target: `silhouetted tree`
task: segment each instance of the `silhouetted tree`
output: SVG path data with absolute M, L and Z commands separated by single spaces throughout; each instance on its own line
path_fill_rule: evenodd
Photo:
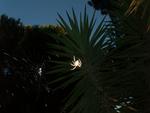
M 13 18 L 9 17 L 5 15 L 1 15 L 0 20 L 0 49 L 5 49 L 5 50 L 10 52 L 14 51 L 14 50 L 17 46 L 18 42 L 20 41 L 24 34 L 24 29 L 23 25 L 20 21 L 20 19 L 16 20 Z

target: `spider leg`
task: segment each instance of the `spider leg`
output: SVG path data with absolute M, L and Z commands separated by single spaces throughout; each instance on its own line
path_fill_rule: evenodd
M 74 67 L 75 65 L 72 63 L 69 64 Z
M 80 59 L 78 60 L 79 62 L 79 67 L 83 66 L 82 65 L 82 63 Z
M 73 70 L 77 67 L 75 65 L 74 67 L 69 70 Z
M 79 64 L 78 67 L 81 67 L 81 64 Z
M 74 62 L 76 61 L 72 61 L 72 64 L 76 63 Z
M 73 61 L 76 61 L 75 56 L 73 56 Z

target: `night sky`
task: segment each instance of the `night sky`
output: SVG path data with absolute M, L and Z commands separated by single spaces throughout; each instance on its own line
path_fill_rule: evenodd
M 57 23 L 56 19 L 58 18 L 57 13 L 60 13 L 65 19 L 66 17 L 66 10 L 70 12 L 73 7 L 78 16 L 81 11 L 82 13 L 85 5 L 86 3 L 87 7 L 88 13 L 91 16 L 94 10 L 93 8 L 87 5 L 87 1 L 88 0 L 0 0 L 0 14 L 5 14 L 10 17 L 19 18 L 20 18 L 23 23 L 29 25 L 27 24 L 36 25 L 40 25 L 53 24 L 53 25 L 57 24 Z M 96 19 L 100 19 L 101 16 L 99 11 L 97 11 L 97 14 L 98 18 Z

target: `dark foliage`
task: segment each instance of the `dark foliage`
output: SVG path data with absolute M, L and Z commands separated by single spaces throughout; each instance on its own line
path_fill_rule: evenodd
M 93 7 L 93 8 L 97 10 L 101 10 L 102 15 L 103 14 L 107 14 L 109 9 L 110 11 L 112 9 L 111 6 L 112 8 L 110 1 L 111 0 L 90 0 L 92 1 L 88 1 L 88 4 Z
M 20 23 L 20 19 L 16 20 L 13 18 L 9 18 L 9 17 L 5 15 L 1 15 L 0 20 L 0 48 L 10 52 L 12 53 L 17 46 L 17 42 L 20 41 L 24 34 L 24 28 L 21 22 Z
M 54 91 L 47 86 L 46 76 L 46 67 L 51 65 L 49 63 L 47 66 L 48 52 L 47 43 L 54 43 L 54 41 L 49 34 L 54 33 L 58 33 L 59 31 L 58 27 L 49 26 L 49 27 L 32 26 L 32 27 L 27 26 L 23 26 L 19 19 L 16 20 L 5 15 L 2 15 L 0 19 L 0 113 L 8 113 L 12 112 L 17 113 L 43 113 L 43 112 L 47 113 L 51 112 L 55 113 L 59 113 L 60 111 L 61 102 L 60 101 L 63 96 L 62 91 Z M 42 72 L 40 74 L 40 68 Z

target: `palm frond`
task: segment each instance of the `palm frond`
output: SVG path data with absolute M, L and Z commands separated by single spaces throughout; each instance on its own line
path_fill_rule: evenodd
M 85 6 L 84 15 L 80 14 L 80 18 L 79 23 L 77 17 L 74 10 L 72 8 L 72 17 L 67 11 L 67 16 L 69 20 L 69 25 L 63 18 L 63 17 L 58 14 L 59 18 L 58 23 L 59 23 L 61 27 L 63 27 L 66 32 L 66 36 L 62 37 L 54 38 L 61 44 L 51 44 L 50 47 L 52 50 L 51 54 L 56 54 L 59 56 L 58 61 L 53 61 L 53 58 L 51 62 L 55 63 L 55 65 L 50 69 L 51 71 L 49 72 L 51 77 L 51 74 L 58 75 L 60 75 L 55 78 L 55 80 L 51 81 L 50 84 L 56 83 L 62 81 L 61 85 L 56 88 L 61 88 L 68 87 L 69 85 L 74 83 L 75 86 L 73 88 L 71 92 L 68 96 L 63 111 L 67 111 L 71 113 L 79 112 L 84 113 L 93 113 L 105 112 L 106 113 L 107 109 L 110 107 L 107 102 L 107 94 L 105 94 L 103 90 L 103 86 L 100 85 L 99 80 L 104 77 L 100 74 L 101 61 L 102 62 L 106 54 L 107 49 L 106 49 L 109 44 L 105 25 L 104 24 L 105 16 L 102 20 L 97 27 L 96 29 L 95 26 L 95 11 L 91 19 L 87 16 L 86 8 Z M 78 60 L 80 60 L 82 64 L 81 66 L 74 67 L 73 63 L 77 61 Z M 104 107 L 105 104 L 108 107 Z M 70 56 L 71 57 L 66 57 L 66 56 Z M 103 96 L 105 95 L 106 97 Z

